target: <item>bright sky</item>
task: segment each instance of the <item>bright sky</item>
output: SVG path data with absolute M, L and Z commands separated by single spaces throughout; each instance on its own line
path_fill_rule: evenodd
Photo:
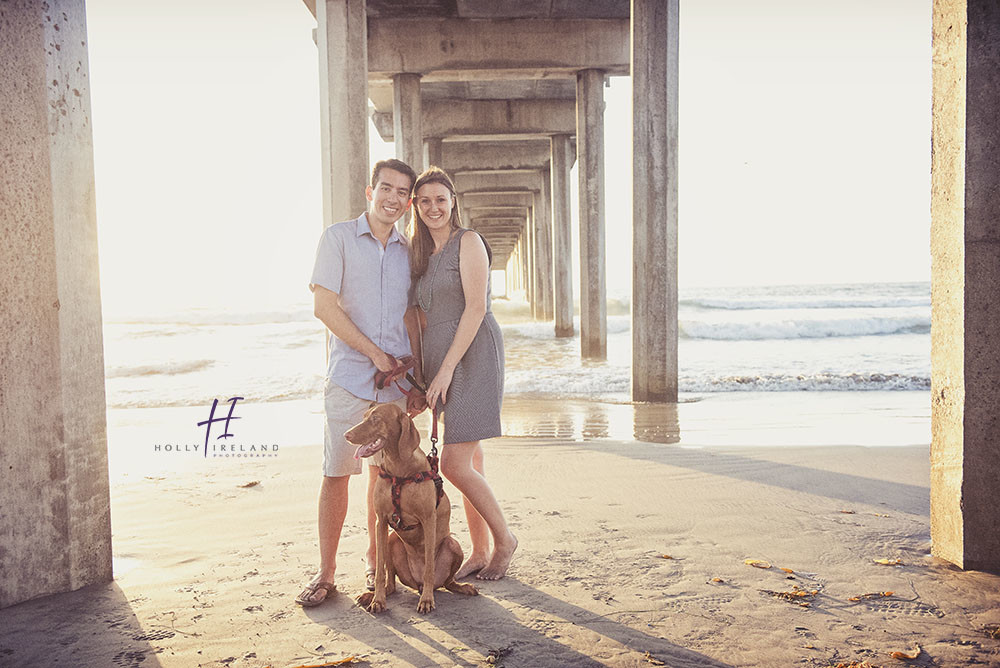
M 930 107 L 930 1 L 905 0 L 689 0 L 681 5 L 680 104 L 680 286 L 929 280 Z M 318 74 L 313 18 L 300 0 L 174 0 L 170 2 L 87 1 L 103 300 L 107 313 L 149 312 L 186 306 L 278 308 L 308 299 L 307 282 L 321 225 Z M 606 92 L 608 295 L 627 296 L 631 283 L 631 125 L 629 79 L 616 77 Z M 371 128 L 373 160 L 393 154 Z

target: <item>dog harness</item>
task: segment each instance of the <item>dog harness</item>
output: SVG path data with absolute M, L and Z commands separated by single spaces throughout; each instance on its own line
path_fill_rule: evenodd
M 392 476 L 379 466 L 379 477 L 391 481 L 391 495 L 393 507 L 393 512 L 390 516 L 388 522 L 390 527 L 399 532 L 414 529 L 418 524 L 402 525 L 401 492 L 404 485 L 411 482 L 418 483 L 428 481 L 433 481 L 437 490 L 437 501 L 435 508 L 439 505 L 444 493 L 443 488 L 443 482 L 438 472 L 437 457 L 428 456 L 428 460 L 431 466 L 431 471 L 422 471 L 406 477 Z
M 433 427 L 431 437 L 431 453 L 426 457 L 430 466 L 430 471 L 422 471 L 405 477 L 391 475 L 379 465 L 378 470 L 379 477 L 391 481 L 391 496 L 393 507 L 393 511 L 388 520 L 389 526 L 397 532 L 413 530 L 418 524 L 402 525 L 401 492 L 404 485 L 410 482 L 418 483 L 426 481 L 433 481 L 437 492 L 435 508 L 438 507 L 444 494 L 443 481 L 438 473 L 437 436 L 437 408 L 433 412 Z

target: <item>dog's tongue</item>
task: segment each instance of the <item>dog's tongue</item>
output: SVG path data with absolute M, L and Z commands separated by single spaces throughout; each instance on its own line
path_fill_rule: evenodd
M 380 438 L 372 443 L 358 447 L 355 454 L 355 459 L 358 459 L 368 457 L 379 451 L 384 445 L 383 439 Z

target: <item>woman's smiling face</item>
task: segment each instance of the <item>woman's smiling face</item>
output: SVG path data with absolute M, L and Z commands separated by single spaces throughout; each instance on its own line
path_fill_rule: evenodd
M 450 191 L 444 184 L 433 182 L 421 186 L 415 195 L 414 200 L 421 219 L 430 230 L 435 230 L 448 227 L 450 224 L 452 212 L 454 205 L 454 199 Z

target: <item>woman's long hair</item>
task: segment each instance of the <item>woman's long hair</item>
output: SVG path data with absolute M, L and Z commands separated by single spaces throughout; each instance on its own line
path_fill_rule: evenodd
M 430 257 L 434 250 L 434 242 L 426 225 L 420 216 L 419 210 L 414 200 L 409 228 L 411 277 L 414 282 L 426 273 Z M 412 198 L 416 199 L 418 190 L 426 184 L 437 183 L 444 185 L 449 191 L 453 199 L 453 208 L 449 222 L 452 230 L 462 228 L 456 190 L 453 182 L 446 172 L 439 167 L 431 166 L 420 174 L 415 181 L 412 191 Z

